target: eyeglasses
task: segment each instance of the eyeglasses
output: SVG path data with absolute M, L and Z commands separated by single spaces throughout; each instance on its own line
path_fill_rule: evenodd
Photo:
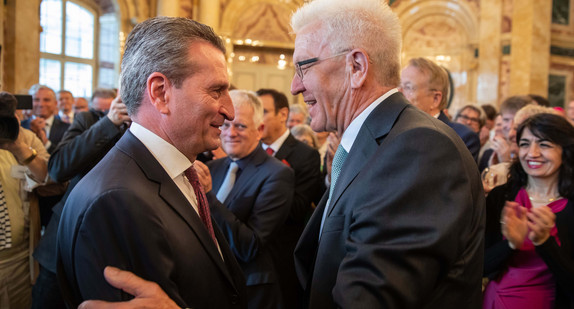
M 468 121 L 476 123 L 479 123 L 479 119 L 477 118 L 469 117 L 465 115 L 462 114 L 457 117 L 458 118 L 460 118 L 465 120 Z
M 418 89 L 419 88 L 409 83 L 405 83 L 407 84 L 403 84 L 399 85 L 399 89 L 400 88 L 406 93 L 413 93 L 417 91 Z M 428 91 L 434 92 L 439 90 L 433 88 L 429 88 Z
M 308 68 L 320 62 L 334 58 L 348 53 L 348 51 L 345 51 L 338 54 L 337 54 L 321 59 L 318 57 L 316 57 L 300 61 L 296 63 L 295 62 L 296 73 L 301 80 L 303 80 L 304 76 L 304 72 L 303 70 Z M 307 66 L 304 69 L 303 66 Z

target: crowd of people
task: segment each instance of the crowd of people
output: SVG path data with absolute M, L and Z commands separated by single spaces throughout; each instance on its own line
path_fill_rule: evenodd
M 564 108 L 551 108 L 543 97 L 532 95 L 506 97 L 500 106 L 467 104 L 450 117 L 448 111 L 449 78 L 445 69 L 426 58 L 413 58 L 400 70 L 401 33 L 398 18 L 385 3 L 375 0 L 316 0 L 301 6 L 290 22 L 296 36 L 291 94 L 302 96 L 306 104 L 290 103 L 286 95 L 274 89 L 231 90 L 222 40 L 210 27 L 186 18 L 156 17 L 138 24 L 128 37 L 122 59 L 121 89 L 96 89 L 90 100 L 74 99 L 73 92 L 32 85 L 33 110 L 19 110 L 17 98 L 7 92 L 0 93 L 0 308 L 101 308 L 317 308 L 574 308 L 574 100 Z

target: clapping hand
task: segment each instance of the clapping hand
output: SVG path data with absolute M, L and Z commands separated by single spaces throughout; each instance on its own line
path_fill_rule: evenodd
M 511 246 L 515 249 L 520 249 L 523 244 L 528 232 L 528 226 L 527 209 L 515 202 L 507 201 L 503 209 L 501 217 L 502 231 L 503 236 L 510 242 Z
M 527 214 L 528 220 L 528 227 L 530 231 L 528 234 L 529 239 L 533 242 L 534 245 L 539 245 L 545 242 L 550 236 L 550 230 L 554 227 L 555 223 L 555 215 L 550 208 L 546 206 L 541 206 L 543 207 L 534 208 Z

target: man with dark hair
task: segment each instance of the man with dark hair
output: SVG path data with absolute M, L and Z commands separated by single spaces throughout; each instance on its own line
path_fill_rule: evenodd
M 272 252 L 275 264 L 280 266 L 278 270 L 279 280 L 284 296 L 286 308 L 300 308 L 303 303 L 303 292 L 300 288 L 296 277 L 293 253 L 298 240 L 312 211 L 312 203 L 318 203 L 322 193 L 320 163 L 320 156 L 318 151 L 298 140 L 292 135 L 286 125 L 289 113 L 289 106 L 287 98 L 283 93 L 273 89 L 261 89 L 256 92 L 263 104 L 264 114 L 263 120 L 264 124 L 264 129 L 261 140 L 263 148 L 270 155 L 290 166 L 295 172 L 295 189 L 288 219 L 281 228 L 277 240 L 272 246 L 276 246 Z
M 246 306 L 245 279 L 223 235 L 211 218 L 205 194 L 193 165 L 197 154 L 220 146 L 219 137 L 224 120 L 234 119 L 234 112 L 228 91 L 229 83 L 223 42 L 209 27 L 186 18 L 156 17 L 137 24 L 128 37 L 122 62 L 121 85 L 121 96 L 132 122 L 130 128 L 107 154 L 76 186 L 67 199 L 58 229 L 58 276 L 66 302 L 74 308 L 85 299 L 102 299 L 110 301 L 127 300 L 133 298 L 123 290 L 112 287 L 104 279 L 104 268 L 109 265 L 129 270 L 142 277 L 157 282 L 173 301 L 162 300 L 155 305 L 145 302 L 150 308 L 169 304 L 187 308 L 242 308 Z

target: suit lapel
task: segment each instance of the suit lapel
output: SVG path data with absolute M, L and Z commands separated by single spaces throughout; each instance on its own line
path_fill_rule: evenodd
M 400 114 L 408 105 L 404 96 L 400 93 L 395 93 L 378 105 L 367 118 L 363 124 L 357 136 L 341 170 L 339 178 L 336 183 L 328 211 L 328 215 L 330 215 L 340 197 L 346 189 L 357 176 L 364 166 L 378 149 L 383 137 L 389 133 Z
M 246 162 L 245 167 L 241 172 L 240 178 L 244 180 L 251 179 L 255 177 L 259 170 L 259 166 L 264 163 L 266 159 L 269 159 L 267 154 L 260 146 L 256 146 L 258 147 L 253 151 L 255 152 L 249 162 Z M 239 193 L 247 191 L 244 188 L 251 185 L 251 182 L 247 181 L 237 181 L 226 199 L 224 204 L 229 205 L 233 204 L 233 201 L 237 198 Z
M 292 152 L 295 145 L 297 141 L 291 133 L 290 132 L 287 138 L 281 146 L 280 148 L 275 155 L 275 156 L 278 160 L 282 160 L 284 159 Z
M 157 183 L 159 187 L 159 195 L 173 210 L 179 214 L 195 234 L 205 250 L 214 262 L 221 270 L 226 278 L 235 286 L 235 284 L 217 248 L 203 223 L 194 209 L 177 186 L 145 146 L 129 131 L 119 140 L 116 146 L 134 160 L 149 180 Z M 228 246 L 223 237 L 217 237 L 220 247 Z M 212 221 L 215 227 L 216 223 Z
M 323 196 L 317 207 L 313 213 L 300 238 L 297 244 L 294 254 L 295 258 L 296 272 L 299 280 L 304 290 L 308 290 L 308 285 L 313 273 L 317 253 L 320 227 L 322 219 L 322 215 L 325 210 L 326 204 L 328 197 L 328 191 Z

